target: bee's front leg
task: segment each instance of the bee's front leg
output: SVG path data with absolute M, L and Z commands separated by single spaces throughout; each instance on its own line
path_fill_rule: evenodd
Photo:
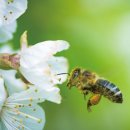
M 94 95 L 90 97 L 88 101 L 87 106 L 88 111 L 91 111 L 91 108 L 90 107 L 94 105 L 97 105 L 99 102 L 101 98 L 101 95 L 99 94 L 94 94 Z
M 85 90 L 83 91 L 84 99 L 85 101 L 86 99 L 86 94 L 87 96 L 89 92 Z

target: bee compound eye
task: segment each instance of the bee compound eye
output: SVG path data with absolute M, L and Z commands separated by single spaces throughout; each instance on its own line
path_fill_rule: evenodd
M 73 79 L 78 77 L 80 72 L 80 70 L 75 70 L 73 74 Z

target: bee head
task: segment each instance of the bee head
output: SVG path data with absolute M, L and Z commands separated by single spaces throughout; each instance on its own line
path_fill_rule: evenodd
M 73 86 L 76 86 L 79 81 L 79 78 L 81 74 L 81 69 L 80 68 L 76 68 L 73 70 L 72 71 L 70 75 L 68 80 L 67 87 L 70 88 Z

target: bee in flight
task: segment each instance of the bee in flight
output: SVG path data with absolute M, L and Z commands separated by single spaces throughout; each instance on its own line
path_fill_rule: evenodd
M 101 96 L 103 96 L 107 98 L 111 101 L 115 103 L 122 103 L 123 101 L 122 94 L 118 87 L 114 84 L 109 81 L 99 77 L 98 75 L 94 73 L 87 70 L 85 70 L 80 68 L 76 68 L 70 73 L 70 77 L 69 75 L 67 86 L 69 89 L 73 87 L 74 86 L 80 90 L 83 94 L 85 98 L 87 94 L 92 93 L 92 95 L 89 99 L 87 103 L 87 107 L 88 111 L 91 111 L 91 106 L 96 105 L 98 104 L 101 98 Z M 63 72 L 62 74 L 64 74 Z

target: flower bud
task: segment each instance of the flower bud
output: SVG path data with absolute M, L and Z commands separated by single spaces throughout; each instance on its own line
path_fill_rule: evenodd
M 19 64 L 20 60 L 20 56 L 17 54 L 11 54 L 5 53 L 1 53 L 0 56 L 0 69 L 8 70 L 11 69 L 18 69 L 20 65 Z

